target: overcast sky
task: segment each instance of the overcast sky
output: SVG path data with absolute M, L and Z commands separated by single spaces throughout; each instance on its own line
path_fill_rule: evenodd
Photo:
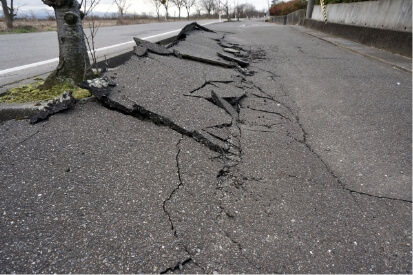
M 17 3 L 20 7 L 19 11 L 23 13 L 28 11 L 32 11 L 36 12 L 51 8 L 43 4 L 41 0 L 14 0 L 15 7 Z M 130 8 L 128 9 L 128 13 L 135 13 L 139 14 L 143 12 L 155 15 L 155 10 L 148 0 L 129 0 L 131 4 Z M 247 3 L 253 4 L 259 12 L 264 9 L 268 10 L 268 0 L 228 0 L 231 5 L 234 1 L 240 4 Z M 114 0 L 100 0 L 99 5 L 95 9 L 96 11 L 103 12 L 117 12 L 116 6 L 112 4 Z M 169 14 L 173 15 L 175 9 L 169 8 Z M 164 10 L 161 6 L 161 13 L 164 13 Z M 181 11 L 185 16 L 186 10 Z M 192 13 L 195 9 L 191 10 L 191 14 Z

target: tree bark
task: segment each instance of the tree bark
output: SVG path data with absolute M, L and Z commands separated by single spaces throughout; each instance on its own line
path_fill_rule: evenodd
M 93 76 L 84 36 L 82 25 L 82 16 L 80 10 L 80 6 L 77 0 L 42 0 L 44 4 L 53 7 L 56 16 L 59 50 L 59 64 L 55 71 L 48 76 L 43 87 L 46 89 L 69 80 L 75 83 L 81 82 L 90 77 Z
M 13 17 L 14 15 L 13 0 L 11 0 L 10 4 L 10 8 L 7 4 L 7 0 L 0 0 L 1 1 L 4 18 L 7 30 L 9 31 L 13 29 Z

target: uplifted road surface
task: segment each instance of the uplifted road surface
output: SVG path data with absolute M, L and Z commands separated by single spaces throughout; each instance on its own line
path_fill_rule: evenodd
M 123 65 L 106 73 L 104 78 L 87 84 L 95 95 L 95 99 L 77 103 L 73 109 L 54 115 L 46 121 L 32 125 L 26 120 L 11 120 L 0 125 L 1 238 L 0 269 L 2 273 L 404 273 L 411 272 L 411 124 L 411 74 L 334 46 L 291 27 L 246 21 L 211 25 L 213 33 L 199 28 L 183 34 L 182 40 L 165 50 L 138 41 L 137 54 Z M 233 59 L 222 58 L 223 53 Z

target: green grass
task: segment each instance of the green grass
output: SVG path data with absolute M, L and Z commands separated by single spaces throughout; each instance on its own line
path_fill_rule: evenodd
M 10 89 L 4 95 L 0 96 L 0 103 L 20 103 L 37 102 L 45 100 L 50 100 L 60 96 L 63 92 L 68 91 L 72 91 L 74 99 L 79 99 L 84 98 L 92 96 L 89 91 L 70 84 L 65 83 L 61 85 L 55 86 L 48 90 L 40 90 L 40 86 L 44 83 L 44 80 L 36 79 L 36 82 L 18 87 Z
M 22 26 L 15 27 L 10 31 L 0 31 L 0 34 L 10 34 L 27 33 L 35 32 L 39 31 L 34 27 L 29 25 L 26 25 Z

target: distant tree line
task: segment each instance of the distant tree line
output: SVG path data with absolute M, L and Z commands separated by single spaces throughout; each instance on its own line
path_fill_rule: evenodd
M 247 3 L 239 4 L 240 0 L 141 0 L 152 6 L 154 14 L 158 21 L 163 20 L 168 20 L 171 7 L 176 7 L 178 12 L 177 16 L 180 21 L 181 15 L 185 14 L 186 19 L 194 18 L 217 18 L 219 13 L 226 19 L 237 18 L 249 18 L 262 16 L 268 11 L 264 10 L 258 11 L 253 4 Z M 32 10 L 19 11 L 20 6 L 18 0 L 0 0 L 2 7 L 0 14 L 0 19 L 6 26 L 8 30 L 13 30 L 13 21 L 16 19 L 26 19 L 28 20 L 41 19 L 56 20 L 55 15 L 53 10 L 46 9 L 37 13 Z M 138 13 L 129 11 L 131 4 L 134 0 L 112 0 L 115 7 L 117 8 L 117 12 L 89 12 L 88 18 L 101 19 L 119 19 L 120 21 L 128 19 L 147 19 L 154 18 L 153 14 L 142 12 Z M 81 6 L 87 2 L 98 3 L 98 0 L 77 0 Z M 159 16 L 164 13 L 164 17 Z

